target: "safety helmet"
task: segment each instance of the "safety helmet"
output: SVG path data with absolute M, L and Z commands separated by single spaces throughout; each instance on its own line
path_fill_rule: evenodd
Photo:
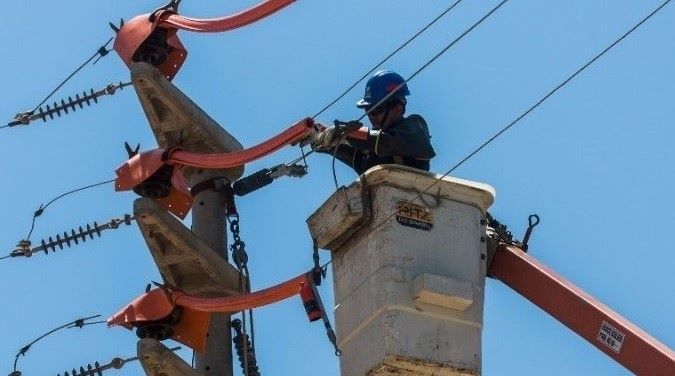
M 404 78 L 395 72 L 387 70 L 382 70 L 377 72 L 367 81 L 365 89 L 364 97 L 356 103 L 358 108 L 367 108 L 376 104 L 397 88 L 399 85 L 403 84 L 399 90 L 389 98 L 394 98 L 403 99 L 410 94 L 410 92 Z

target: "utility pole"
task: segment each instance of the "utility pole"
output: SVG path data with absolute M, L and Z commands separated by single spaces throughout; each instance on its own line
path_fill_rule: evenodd
M 166 283 L 189 293 L 206 297 L 242 293 L 241 280 L 236 269 L 228 263 L 226 219 L 226 194 L 223 189 L 243 174 L 243 166 L 230 169 L 205 171 L 188 168 L 181 170 L 193 188 L 194 200 L 191 232 L 165 210 L 144 198 L 136 201 L 134 213 L 139 219 L 138 223 L 155 261 Z M 153 67 L 144 63 L 136 63 L 131 68 L 131 78 L 150 125 L 159 145 L 164 148 L 180 147 L 187 151 L 205 153 L 221 153 L 242 150 L 242 145 Z M 204 375 L 229 376 L 233 374 L 230 314 L 213 314 L 210 319 L 205 352 L 195 354 L 195 366 L 197 373 Z M 183 365 L 177 366 L 175 358 L 161 368 L 154 368 L 148 375 L 178 375 L 178 368 L 184 369 Z M 139 345 L 139 358 L 144 359 L 140 353 L 151 347 Z
M 209 246 L 216 251 L 226 260 L 228 259 L 226 221 L 226 198 L 223 191 L 207 189 L 195 195 L 195 205 L 193 209 L 192 226 L 192 231 Z M 195 357 L 195 368 L 207 375 L 228 376 L 233 375 L 230 318 L 230 314 L 212 314 L 206 341 L 206 350 L 204 354 L 197 353 Z M 198 184 L 204 184 L 210 180 L 215 182 L 219 179 L 223 182 L 230 182 L 222 171 L 214 170 L 197 171 L 191 175 L 190 185 L 194 187 Z

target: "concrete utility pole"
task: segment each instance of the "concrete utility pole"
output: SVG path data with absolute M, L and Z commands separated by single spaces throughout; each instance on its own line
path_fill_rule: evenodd
M 223 191 L 205 190 L 195 195 L 195 205 L 193 209 L 192 230 L 196 236 L 205 241 L 208 246 L 217 251 L 226 261 L 228 257 L 226 223 L 226 198 Z M 195 367 L 206 375 L 228 376 L 233 375 L 230 314 L 212 314 L 206 341 L 206 350 L 204 354 L 197 353 Z M 211 179 L 224 179 L 229 182 L 226 175 L 221 171 L 210 171 L 206 172 L 198 171 L 191 175 L 190 182 L 191 187 Z
M 335 316 L 338 344 L 343 352 L 340 362 L 341 376 L 427 375 L 441 376 L 480 375 L 484 290 L 487 260 L 485 237 L 485 215 L 495 196 L 491 186 L 448 177 L 437 182 L 437 175 L 401 166 L 388 165 L 375 167 L 361 176 L 360 181 L 337 191 L 307 221 L 311 232 L 321 248 L 331 250 L 335 298 Z M 432 188 L 412 202 L 416 195 L 433 184 Z
M 139 199 L 135 204 L 135 214 L 144 237 L 166 283 L 189 293 L 204 296 L 221 296 L 226 293 L 239 294 L 241 289 L 238 271 L 228 263 L 225 194 L 220 188 L 243 175 L 243 166 L 234 169 L 205 171 L 190 169 L 182 170 L 192 188 L 202 183 L 208 188 L 199 191 L 195 196 L 192 221 L 192 233 L 176 219 L 149 199 Z M 178 146 L 187 151 L 207 153 L 231 152 L 243 149 L 240 143 L 228 133 L 153 67 L 144 63 L 136 63 L 131 70 L 132 81 L 158 143 L 162 147 L 166 148 Z M 205 352 L 196 354 L 196 374 L 206 375 L 229 376 L 233 375 L 230 316 L 226 314 L 213 314 L 210 321 Z M 187 375 L 185 365 L 176 357 L 161 357 L 164 352 L 161 344 L 139 345 L 139 358 L 155 362 L 150 365 L 143 364 L 148 375 Z

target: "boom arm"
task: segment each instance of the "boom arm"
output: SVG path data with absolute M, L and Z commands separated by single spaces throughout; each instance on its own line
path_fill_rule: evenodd
M 606 354 L 631 371 L 639 375 L 675 375 L 675 352 L 602 303 L 531 256 L 518 247 L 502 244 L 497 247 L 489 268 L 489 275 L 501 281 L 545 311 Z

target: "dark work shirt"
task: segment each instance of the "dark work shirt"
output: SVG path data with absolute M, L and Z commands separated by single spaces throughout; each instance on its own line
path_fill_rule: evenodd
M 426 121 L 419 115 L 411 115 L 401 119 L 385 130 L 370 130 L 358 137 L 347 136 L 346 141 L 338 147 L 336 158 L 353 168 L 360 175 L 373 166 L 384 164 L 399 164 L 428 171 L 430 160 L 435 156 L 435 152 L 430 142 L 430 137 Z M 333 154 L 333 150 L 326 150 L 321 152 Z

